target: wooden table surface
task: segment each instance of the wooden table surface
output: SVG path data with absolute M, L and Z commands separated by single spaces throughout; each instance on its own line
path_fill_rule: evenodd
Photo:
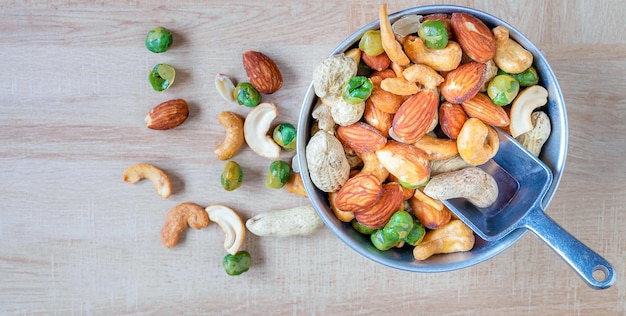
M 216 92 L 213 81 L 219 71 L 241 81 L 246 80 L 240 57 L 245 50 L 260 50 L 275 59 L 284 76 L 284 88 L 263 99 L 277 104 L 281 110 L 276 122 L 297 122 L 300 105 L 317 63 L 358 27 L 377 19 L 379 1 L 110 1 L 58 0 L 38 2 L 8 0 L 0 3 L 0 63 L 3 75 L 0 85 L 0 314 L 110 315 L 121 314 L 295 314 L 344 315 L 348 314 L 477 315 L 624 315 L 626 311 L 626 165 L 623 161 L 626 151 L 626 29 L 623 22 L 626 7 L 622 1 L 449 1 L 443 3 L 465 5 L 494 14 L 516 26 L 544 52 L 560 82 L 567 105 L 569 124 L 569 151 L 563 179 L 547 213 L 572 234 L 608 259 L 616 269 L 617 281 L 609 290 L 591 290 L 557 255 L 530 233 L 504 252 L 479 265 L 447 273 L 412 273 L 386 268 L 356 254 L 325 228 L 307 237 L 283 238 L 257 237 L 249 233 L 243 247 L 253 255 L 252 270 L 238 277 L 228 277 L 221 266 L 224 235 L 216 224 L 201 230 L 188 230 L 179 246 L 167 250 L 160 242 L 159 233 L 168 209 L 187 200 L 201 205 L 222 204 L 232 207 L 245 219 L 264 211 L 309 204 L 307 199 L 263 186 L 269 160 L 260 158 L 246 147 L 235 157 L 246 173 L 243 187 L 229 193 L 218 183 L 223 163 L 215 158 L 212 148 L 222 141 L 225 130 L 215 121 L 218 113 L 227 109 L 245 115 L 249 109 L 224 102 Z M 154 105 L 171 98 L 184 98 L 190 103 L 190 118 L 180 127 L 167 131 L 148 130 L 142 119 Z M 156 195 L 150 181 L 132 185 L 121 181 L 124 168 L 139 162 L 153 163 L 171 175 L 175 191 L 167 201 Z M 177 69 L 176 83 L 164 93 L 151 90 L 146 73 L 155 63 L 169 63 Z M 154 54 L 145 49 L 144 40 L 147 31 L 161 24 L 174 32 L 174 46 L 164 54 Z M 392 12 L 433 1 L 392 1 L 388 12 Z M 294 152 L 283 152 L 281 159 L 290 160 Z

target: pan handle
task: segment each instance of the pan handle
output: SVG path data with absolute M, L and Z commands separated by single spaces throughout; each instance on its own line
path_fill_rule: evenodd
M 565 230 L 552 219 L 539 207 L 535 207 L 526 215 L 524 225 L 556 252 L 573 270 L 577 272 L 582 279 L 592 288 L 597 289 L 605 289 L 610 287 L 616 281 L 616 277 L 614 269 L 610 263 L 598 254 L 585 245 Z

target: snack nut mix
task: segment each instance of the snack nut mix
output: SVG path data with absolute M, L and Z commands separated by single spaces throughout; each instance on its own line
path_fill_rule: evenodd
M 510 38 L 507 27 L 496 26 L 493 30 L 471 14 L 462 13 L 403 16 L 392 25 L 388 19 L 387 7 L 384 3 L 379 9 L 380 29 L 364 33 L 357 47 L 322 60 L 313 73 L 313 86 L 318 99 L 312 113 L 315 122 L 305 151 L 312 183 L 320 190 L 328 194 L 330 208 L 341 222 L 350 222 L 359 232 L 371 235 L 373 245 L 380 250 L 411 245 L 416 260 L 424 260 L 435 254 L 472 250 L 475 240 L 472 230 L 454 216 L 440 200 L 461 196 L 481 208 L 491 205 L 498 195 L 497 183 L 489 174 L 476 167 L 490 160 L 498 151 L 499 143 L 495 127 L 511 133 L 537 157 L 550 133 L 550 120 L 541 107 L 547 103 L 547 90 L 539 85 L 532 54 Z M 398 235 L 396 223 L 408 211 L 414 220 Z M 420 227 L 425 233 L 416 239 L 413 229 Z
M 238 88 L 227 75 L 218 73 L 215 78 L 215 86 L 220 96 L 228 102 L 234 102 L 253 108 L 245 118 L 231 111 L 223 111 L 217 116 L 217 121 L 225 130 L 224 140 L 214 148 L 214 154 L 221 161 L 232 159 L 246 143 L 257 154 L 265 158 L 274 160 L 279 159 L 282 147 L 287 150 L 292 150 L 296 132 L 290 124 L 282 124 L 291 127 L 290 131 L 274 131 L 274 138 L 267 135 L 273 121 L 278 115 L 278 109 L 275 104 L 268 102 L 260 102 L 260 94 L 272 94 L 281 88 L 283 84 L 282 76 L 275 62 L 263 53 L 255 51 L 247 51 L 242 54 L 242 65 L 249 80 L 242 95 L 237 95 Z M 268 211 L 251 218 L 245 223 L 235 210 L 220 204 L 214 204 L 204 207 L 192 202 L 183 202 L 170 209 L 167 213 L 161 231 L 161 242 L 167 249 L 177 245 L 180 238 L 187 228 L 202 229 L 215 221 L 224 231 L 224 248 L 228 254 L 224 257 L 223 265 L 228 275 L 238 275 L 249 270 L 251 256 L 245 251 L 241 251 L 246 235 L 246 229 L 259 236 L 273 236 L 284 237 L 310 234 L 324 225 L 312 206 L 293 207 L 288 209 Z M 145 117 L 146 127 L 153 130 L 167 130 L 175 128 L 184 123 L 189 116 L 189 107 L 184 99 L 172 99 L 156 105 Z M 146 178 L 152 182 L 158 195 L 165 199 L 169 198 L 172 193 L 172 183 L 165 171 L 151 164 L 139 163 L 129 167 L 124 171 L 123 180 L 132 185 Z M 307 197 L 299 174 L 291 174 L 285 185 L 287 192 Z M 160 53 L 166 51 L 171 43 L 171 34 L 167 32 L 163 34 L 168 41 L 166 46 L 158 50 L 152 49 L 155 30 L 166 30 L 161 27 L 150 32 L 145 42 L 149 50 Z M 291 133 L 287 143 L 284 135 L 279 133 Z

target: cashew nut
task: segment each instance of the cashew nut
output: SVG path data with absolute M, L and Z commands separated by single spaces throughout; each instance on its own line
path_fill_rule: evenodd
M 278 159 L 281 152 L 281 147 L 274 142 L 272 138 L 267 134 L 272 122 L 278 115 L 278 108 L 272 103 L 261 103 L 250 111 L 244 122 L 244 137 L 247 144 L 254 152 L 263 157 L 270 159 Z
M 531 119 L 531 114 L 535 109 L 544 105 L 547 103 L 548 91 L 540 85 L 535 85 L 525 89 L 520 92 L 512 104 L 510 114 L 511 122 L 509 128 L 511 135 L 515 138 L 522 134 L 529 132 L 534 128 Z
M 382 46 L 384 50 L 387 54 L 391 61 L 396 63 L 402 66 L 406 66 L 411 62 L 403 50 L 402 46 L 396 39 L 391 26 L 388 15 L 387 8 L 387 4 L 381 4 L 379 11 L 379 15 L 381 38 Z
M 389 173 L 381 163 L 378 158 L 375 152 L 363 152 L 358 154 L 363 162 L 363 166 L 360 171 L 360 173 L 366 173 L 375 175 L 382 184 L 385 181 L 389 175 Z
M 472 230 L 465 224 L 461 220 L 455 219 L 440 228 L 427 232 L 422 241 L 414 248 L 413 253 L 415 260 L 424 260 L 435 254 L 452 253 L 457 252 L 468 251 L 472 249 L 475 242 L 475 238 Z
M 445 79 L 436 71 L 432 67 L 422 64 L 413 64 L 404 69 L 403 75 L 407 81 L 421 83 L 426 89 L 435 90 Z
M 218 159 L 223 160 L 227 160 L 233 157 L 237 153 L 244 143 L 244 128 L 243 130 L 244 123 L 243 119 L 236 113 L 228 111 L 223 111 L 218 116 L 218 123 L 225 127 L 226 133 L 224 141 L 219 145 L 214 148 L 214 152 Z
M 307 205 L 287 209 L 264 212 L 256 215 L 246 221 L 246 226 L 251 233 L 260 236 L 284 237 L 309 235 L 319 228 L 325 225 L 315 210 L 311 205 Z
M 519 135 L 516 139 L 535 156 L 538 157 L 540 153 L 543 146 L 549 137 L 551 133 L 551 125 L 549 116 L 545 112 L 541 111 L 536 111 L 531 114 L 531 120 L 534 126 L 532 130 L 526 133 Z
M 421 38 L 411 35 L 405 38 L 403 44 L 404 49 L 408 57 L 416 64 L 424 64 L 431 67 L 436 71 L 450 71 L 455 69 L 460 65 L 463 53 L 461 47 L 457 42 L 449 41 L 446 47 L 442 49 L 433 49 L 426 47 Z
M 223 230 L 225 234 L 224 248 L 229 253 L 234 255 L 238 252 L 242 245 L 245 238 L 246 232 L 244 224 L 238 214 L 232 209 L 222 205 L 210 205 L 204 210 L 210 220 L 217 223 Z
M 169 211 L 166 216 L 166 220 L 161 231 L 161 240 L 163 245 L 168 248 L 174 247 L 178 243 L 180 236 L 188 226 L 197 229 L 203 228 L 209 225 L 210 221 L 208 216 L 203 207 L 191 202 L 185 202 L 187 203 L 182 203 L 176 206 Z
M 162 170 L 155 166 L 145 163 L 141 163 L 128 167 L 123 174 L 123 180 L 128 183 L 134 184 L 145 178 L 149 179 L 153 184 L 157 192 L 157 194 L 164 198 L 168 198 L 171 194 L 172 190 L 171 182 L 169 176 Z
M 458 154 L 457 141 L 450 139 L 440 138 L 427 134 L 418 139 L 413 145 L 426 153 L 430 161 L 444 159 L 452 157 Z
M 480 120 L 475 118 L 469 118 L 464 124 L 457 138 L 457 146 L 459 154 L 466 162 L 472 165 L 479 165 L 483 164 L 495 156 L 499 148 L 499 141 L 497 133 L 492 127 L 487 125 Z
M 464 198 L 476 206 L 482 208 L 488 207 L 494 203 L 497 199 L 499 190 L 496 181 L 491 175 L 479 168 L 475 167 L 469 167 L 457 171 L 453 171 L 440 174 L 433 176 L 423 190 L 425 194 L 433 198 L 441 200 L 446 200 L 456 198 Z
M 496 41 L 496 53 L 493 59 L 497 66 L 504 71 L 508 73 L 515 74 L 520 73 L 527 69 L 532 65 L 533 59 L 533 55 L 516 42 L 509 38 L 509 30 L 504 26 L 497 26 L 492 31 Z
M 386 78 L 381 81 L 380 85 L 381 89 L 396 95 L 405 96 L 409 96 L 419 92 L 420 88 L 417 86 L 416 82 L 411 82 L 407 80 L 403 77 L 394 77 L 392 78 Z

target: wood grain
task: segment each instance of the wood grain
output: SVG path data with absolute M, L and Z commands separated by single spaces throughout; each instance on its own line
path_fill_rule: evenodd
M 541 48 L 559 79 L 567 105 L 569 124 L 568 158 L 562 182 L 547 212 L 563 227 L 613 263 L 619 280 L 609 290 L 590 290 L 565 263 L 530 233 L 500 255 L 473 267 L 447 273 L 425 274 L 392 270 L 365 259 L 342 243 L 326 228 L 311 236 L 286 239 L 257 237 L 250 234 L 243 246 L 253 254 L 253 269 L 239 277 L 228 277 L 222 269 L 223 233 L 217 225 L 187 232 L 179 246 L 168 250 L 160 244 L 159 233 L 166 212 L 177 203 L 191 201 L 203 205 L 222 203 L 235 209 L 245 218 L 269 210 L 308 204 L 306 199 L 263 186 L 268 161 L 259 158 L 247 147 L 234 158 L 244 167 L 245 181 L 240 189 L 225 193 L 218 180 L 223 165 L 211 152 L 223 137 L 223 128 L 215 121 L 218 113 L 226 109 L 245 115 L 247 109 L 224 103 L 213 87 L 213 78 L 218 71 L 245 81 L 240 54 L 249 49 L 262 51 L 275 60 L 284 75 L 284 88 L 265 98 L 281 108 L 277 121 L 295 123 L 315 65 L 352 32 L 377 18 L 378 1 L 155 1 L 112 1 L 58 0 L 39 2 L 8 0 L 0 3 L 0 27 L 3 31 L 0 63 L 4 76 L 0 83 L 0 232 L 0 315 L 60 314 L 95 315 L 130 314 L 374 314 L 378 313 L 468 315 L 624 315 L 626 311 L 626 238 L 626 164 L 626 98 L 623 93 L 626 76 L 626 29 L 622 21 L 626 8 L 622 1 L 443 1 L 439 3 L 466 5 L 494 14 L 516 26 Z M 184 98 L 190 103 L 191 118 L 177 129 L 163 132 L 147 130 L 142 119 L 154 105 L 171 98 Z M 173 177 L 174 193 L 167 201 L 156 195 L 151 183 L 145 181 L 132 185 L 122 182 L 123 169 L 138 162 L 154 163 Z M 153 92 L 147 81 L 147 70 L 160 61 L 172 64 L 178 72 L 175 84 L 167 92 Z M 174 46 L 164 54 L 152 54 L 143 47 L 146 32 L 159 24 L 174 31 Z M 390 1 L 391 12 L 435 1 Z M 290 160 L 294 152 L 284 152 L 280 158 Z

